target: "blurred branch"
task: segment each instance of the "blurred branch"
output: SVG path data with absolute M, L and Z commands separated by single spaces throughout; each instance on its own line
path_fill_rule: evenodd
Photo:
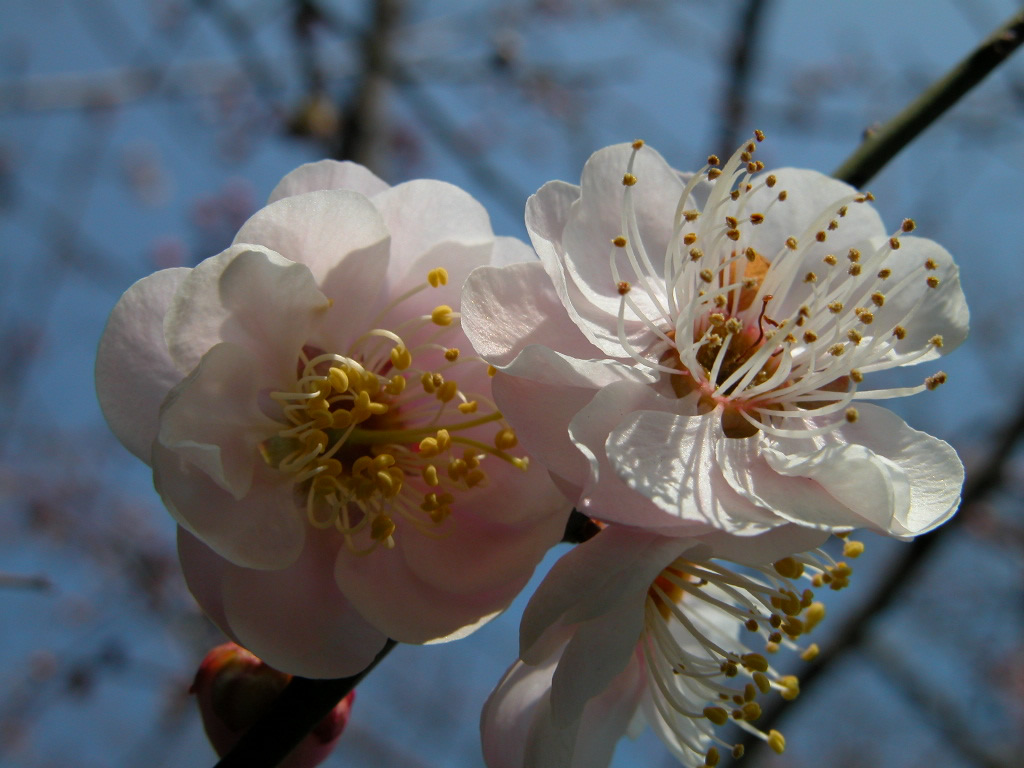
M 900 601 L 912 586 L 929 556 L 942 541 L 959 528 L 971 506 L 982 501 L 1002 485 L 1004 470 L 1024 432 L 1024 396 L 1022 396 L 1014 418 L 998 437 L 987 459 L 974 471 L 969 473 L 958 514 L 942 527 L 927 535 L 916 538 L 885 568 L 876 592 L 858 609 L 847 616 L 834 635 L 838 639 L 823 650 L 813 662 L 807 665 L 799 676 L 804 696 L 823 671 L 847 651 L 860 646 L 869 635 L 873 620 L 885 612 L 889 606 Z M 756 726 L 766 732 L 772 728 L 786 709 L 785 702 L 775 698 L 765 706 Z M 749 735 L 743 742 L 747 755 L 757 753 L 764 743 L 758 738 Z
M 1020 11 L 1008 20 L 946 75 L 927 89 L 899 114 L 876 131 L 871 131 L 861 145 L 832 175 L 857 187 L 862 186 L 880 170 L 898 153 L 1012 54 L 1024 40 L 1024 11 Z
M 766 0 L 747 0 L 746 7 L 739 19 L 732 46 L 727 89 L 721 111 L 721 122 L 718 139 L 715 145 L 724 156 L 729 156 L 738 144 L 739 133 L 750 134 L 744 123 L 746 119 L 751 70 L 757 56 L 757 47 L 760 40 L 759 33 L 763 25 L 763 19 L 766 8 L 770 3 Z
M 333 708 L 339 701 L 356 687 L 398 643 L 389 639 L 377 656 L 366 669 L 351 677 L 329 680 L 314 680 L 295 676 L 267 712 L 217 764 L 214 768 L 275 768 Z
M 45 575 L 25 575 L 2 572 L 0 572 L 0 588 L 10 588 L 45 591 L 52 587 L 51 581 Z

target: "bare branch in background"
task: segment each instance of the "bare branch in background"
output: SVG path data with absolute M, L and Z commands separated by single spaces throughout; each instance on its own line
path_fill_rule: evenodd
M 747 137 L 754 126 L 746 126 L 747 106 L 750 101 L 749 89 L 752 69 L 757 59 L 760 32 L 763 28 L 765 16 L 771 5 L 770 0 L 747 0 L 746 7 L 738 18 L 737 28 L 733 39 L 724 98 L 720 113 L 720 125 L 716 146 L 719 152 L 728 157 L 739 143 L 741 134 Z

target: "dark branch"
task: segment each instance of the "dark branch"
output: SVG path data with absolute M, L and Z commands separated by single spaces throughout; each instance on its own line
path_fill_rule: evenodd
M 757 47 L 764 14 L 769 3 L 765 0 L 747 0 L 745 9 L 740 17 L 733 41 L 726 92 L 721 111 L 721 123 L 716 148 L 726 157 L 730 156 L 738 144 L 740 132 L 746 135 L 750 132 L 745 125 L 749 99 L 750 74 L 757 57 Z
M 215 768 L 275 768 L 333 708 L 398 644 L 390 638 L 372 663 L 360 673 L 351 677 L 331 680 L 316 680 L 294 677 L 267 712 L 242 738 L 235 747 L 216 764 Z
M 872 131 L 861 145 L 834 173 L 834 177 L 860 188 L 907 145 L 1011 55 L 1024 40 L 1024 10 L 1014 15 L 946 75 L 932 85 L 899 114 L 876 131 Z

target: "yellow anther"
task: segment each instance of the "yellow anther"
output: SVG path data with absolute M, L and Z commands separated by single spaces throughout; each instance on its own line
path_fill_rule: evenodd
M 756 702 L 752 701 L 748 701 L 741 706 L 741 710 L 743 714 L 743 718 L 748 721 L 756 721 L 761 715 L 761 706 Z
M 907 332 L 905 328 L 898 325 L 893 328 L 892 335 L 896 337 L 899 340 L 903 340 L 906 336 Z
M 631 187 L 637 183 L 637 177 L 631 173 L 627 173 L 623 175 L 622 183 L 624 186 Z
M 373 467 L 378 470 L 383 470 L 395 465 L 396 461 L 394 456 L 389 453 L 383 453 L 373 457 Z
M 929 258 L 924 263 L 925 268 L 928 270 L 937 270 L 938 266 L 937 262 L 933 259 Z
M 925 385 L 928 390 L 933 391 L 946 382 L 948 378 L 946 372 L 939 372 L 934 375 L 930 376 L 925 379 Z
M 439 485 L 440 481 L 436 466 L 432 464 L 428 464 L 422 471 L 422 477 L 428 486 L 435 487 Z
M 627 239 L 622 236 L 616 236 L 612 241 L 613 245 L 620 248 L 624 248 L 627 244 Z
M 518 443 L 517 437 L 513 429 L 509 428 L 503 428 L 495 435 L 494 442 L 495 446 L 500 450 L 508 450 L 514 448 Z
M 349 389 L 350 383 L 349 378 L 345 370 L 339 367 L 332 367 L 328 373 L 328 379 L 333 389 L 338 393 L 344 393 Z
M 445 285 L 448 283 L 448 273 L 446 269 L 442 267 L 439 267 L 428 271 L 427 279 L 431 287 L 437 287 Z
M 432 310 L 430 318 L 433 323 L 439 326 L 448 326 L 453 322 L 454 318 L 453 311 L 451 307 L 447 305 L 439 305 Z
M 862 341 L 863 337 L 861 333 L 855 329 L 850 329 L 847 333 L 847 338 L 857 346 Z
M 628 294 L 631 290 L 631 284 L 627 281 L 621 281 L 617 283 L 616 289 L 619 295 L 624 295 Z
M 834 254 L 828 254 L 823 258 L 823 262 L 831 266 L 835 266 L 839 262 Z
M 890 247 L 894 250 L 898 250 L 901 246 L 899 238 L 894 236 L 889 239 L 889 243 Z
M 777 573 L 787 579 L 795 579 L 800 577 L 804 571 L 804 566 L 798 561 L 791 557 L 786 557 L 772 564 Z
M 938 287 L 940 283 L 940 281 L 937 277 L 933 276 L 928 276 L 926 279 L 926 283 L 928 287 L 934 289 Z
M 933 346 L 937 348 L 942 348 L 944 339 L 942 335 L 935 335 L 929 339 L 929 343 Z
M 632 145 L 633 150 L 638 151 L 643 147 L 645 142 L 640 139 L 633 141 L 631 147 Z
M 784 736 L 777 730 L 773 729 L 768 733 L 767 743 L 772 750 L 778 754 L 784 753 L 786 744 Z
M 855 277 L 860 275 L 862 271 L 862 265 L 858 263 L 850 265 L 848 272 L 850 275 Z
M 318 461 L 319 474 L 328 477 L 336 477 L 342 473 L 343 469 L 341 462 L 333 458 L 329 458 Z
M 496 368 L 492 365 L 487 365 L 487 375 L 490 377 L 494 377 L 498 372 Z
M 797 698 L 800 692 L 799 681 L 797 677 L 792 675 L 780 677 L 777 682 L 782 686 L 780 694 L 783 699 L 788 701 Z
M 445 359 L 450 362 L 454 362 L 458 359 L 460 352 L 457 348 L 450 348 L 445 350 L 444 355 Z
M 697 261 L 701 260 L 704 256 L 704 252 L 699 248 L 690 248 L 689 254 L 692 261 Z
M 475 413 L 478 409 L 478 402 L 474 400 L 458 404 L 457 408 L 461 413 L 466 414 L 470 414 Z
M 712 154 L 708 156 L 707 161 L 707 165 L 714 167 L 720 165 L 720 160 L 717 155 Z
M 801 659 L 808 662 L 814 660 L 820 654 L 820 647 L 815 643 L 813 643 L 805 649 L 801 654 Z
M 419 444 L 419 449 L 422 456 L 429 458 L 436 456 L 441 452 L 438 442 L 435 437 L 428 437 L 421 440 Z
M 745 750 L 744 746 L 741 744 L 735 744 L 732 749 L 732 756 L 735 760 L 739 760 L 744 756 Z
M 901 227 L 902 232 L 907 233 L 912 232 L 916 228 L 916 224 L 913 219 L 908 218 L 903 220 Z
M 714 180 L 721 176 L 722 172 L 719 168 L 711 168 L 707 173 L 707 178 L 710 180 Z
M 705 268 L 699 272 L 699 278 L 706 283 L 711 283 L 714 278 L 714 273 L 709 269 Z
M 757 693 L 757 687 L 752 683 L 747 683 L 744 688 L 744 691 L 742 700 L 747 702 L 755 700 Z
M 865 547 L 863 543 L 859 541 L 848 541 L 844 543 L 843 556 L 854 559 L 860 556 L 864 551 Z
M 412 356 L 410 351 L 405 346 L 399 345 L 391 349 L 390 354 L 390 358 L 393 366 L 398 370 L 405 370 L 409 368 L 412 362 Z
M 682 242 L 686 246 L 691 246 L 697 241 L 698 237 L 696 233 L 691 232 L 684 235 Z
M 741 660 L 744 667 L 751 671 L 755 671 L 766 672 L 769 667 L 767 660 L 761 654 L 753 653 L 749 653 L 741 656 Z
M 457 481 L 466 473 L 466 462 L 460 458 L 455 458 L 450 461 L 447 468 L 447 473 L 450 479 Z
M 845 345 L 838 343 L 831 346 L 828 350 L 829 354 L 835 357 L 838 357 L 844 354 L 845 350 Z
M 382 542 L 390 538 L 396 529 L 393 519 L 386 515 L 382 515 L 375 518 L 371 524 L 371 538 L 377 542 Z
M 804 633 L 805 629 L 803 622 L 792 616 L 788 616 L 784 621 L 782 628 L 786 633 L 792 637 L 796 637 Z
M 403 376 L 399 374 L 396 374 L 388 380 L 385 390 L 388 394 L 395 395 L 399 395 L 405 390 L 407 383 L 407 379 Z
M 891 269 L 883 268 L 876 274 L 879 278 L 884 280 L 889 278 L 892 273 Z
M 754 683 L 759 691 L 764 694 L 768 693 L 771 689 L 771 684 L 769 678 L 763 672 L 754 672 L 752 676 Z
M 704 716 L 714 724 L 720 726 L 724 725 L 728 720 L 729 714 L 724 708 L 716 706 L 708 706 L 703 709 Z
M 720 760 L 720 754 L 716 747 L 712 746 L 708 750 L 705 757 L 704 765 L 710 768 L 717 766 Z
M 792 237 L 788 237 L 785 242 L 786 247 L 791 250 L 796 250 L 798 247 L 798 242 L 796 238 Z
M 778 194 L 777 198 L 780 202 L 784 202 L 787 198 L 789 193 L 785 190 L 781 190 Z
M 885 295 L 880 292 L 874 292 L 871 296 L 872 302 L 878 307 L 882 307 L 885 302 Z
M 427 372 L 422 374 L 420 379 L 422 387 L 427 394 L 432 394 L 436 391 L 437 387 L 434 383 L 434 378 L 433 374 Z
M 453 379 L 448 381 L 444 381 L 438 389 L 436 395 L 437 399 L 445 403 L 450 402 L 457 394 L 457 383 Z
M 824 242 L 827 238 L 827 233 L 824 231 L 818 231 L 815 236 L 816 242 Z
M 765 219 L 764 213 L 752 213 L 749 218 L 752 225 L 757 225 L 762 224 Z
M 471 469 L 465 474 L 465 482 L 467 486 L 471 488 L 476 486 L 486 480 L 486 474 L 481 470 L 477 468 Z
M 803 338 L 804 342 L 809 344 L 815 342 L 818 338 L 817 334 L 813 331 L 808 330 L 803 333 Z
M 854 407 L 850 407 L 845 410 L 844 416 L 845 420 L 849 423 L 855 423 L 859 418 L 859 411 Z
M 730 229 L 726 231 L 726 236 L 731 240 L 736 241 L 740 239 L 741 234 L 738 229 Z

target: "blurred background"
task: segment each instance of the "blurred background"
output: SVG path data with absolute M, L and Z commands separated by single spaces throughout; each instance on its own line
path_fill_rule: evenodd
M 756 127 L 769 135 L 757 154 L 768 166 L 797 165 L 831 172 L 859 143 L 865 130 L 889 118 L 1020 7 L 1011 0 L 862 0 L 825 4 L 792 0 L 98 0 L 0 0 L 0 761 L 19 768 L 214 765 L 187 688 L 203 654 L 222 638 L 197 611 L 179 576 L 171 522 L 152 490 L 149 472 L 109 435 L 95 402 L 91 366 L 107 313 L 130 283 L 159 268 L 193 264 L 223 249 L 281 176 L 302 162 L 327 157 L 356 159 L 390 182 L 429 176 L 462 185 L 489 208 L 496 233 L 523 237 L 526 197 L 551 178 L 576 182 L 587 155 L 606 144 L 643 138 L 679 169 L 697 169 L 709 152 L 727 154 Z M 890 228 L 907 216 L 957 256 L 973 318 L 971 339 L 943 364 L 951 381 L 937 392 L 891 403 L 911 424 L 954 443 L 968 468 L 968 500 L 955 522 L 909 546 L 868 537 L 851 588 L 829 602 L 829 619 L 815 632 L 826 662 L 806 675 L 802 697 L 758 723 L 783 729 L 790 747 L 782 758 L 753 748 L 742 763 L 751 767 L 1018 767 L 1024 742 L 1024 462 L 1017 440 L 1024 431 L 1024 194 L 1024 53 L 1019 53 L 902 153 L 869 186 Z M 521 601 L 470 639 L 447 646 L 397 649 L 360 687 L 348 730 L 327 766 L 480 767 L 479 707 L 516 653 Z M 614 766 L 674 766 L 656 737 L 621 744 Z

